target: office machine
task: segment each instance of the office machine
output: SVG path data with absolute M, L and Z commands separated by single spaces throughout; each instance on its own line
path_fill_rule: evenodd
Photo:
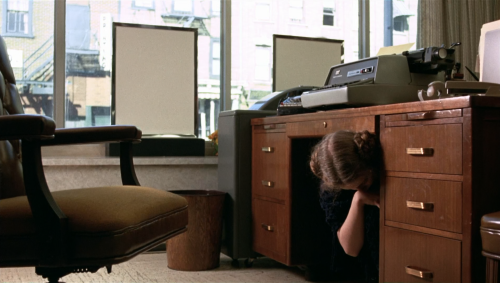
M 302 94 L 301 99 L 303 107 L 310 108 L 333 107 L 341 105 L 348 106 L 362 106 L 377 105 L 418 101 L 418 89 L 426 88 L 429 83 L 435 81 L 444 81 L 450 77 L 455 64 L 454 47 L 460 44 L 456 43 L 449 48 L 439 47 L 429 47 L 397 55 L 385 55 L 367 58 L 354 62 L 336 65 L 331 68 L 325 82 L 325 86 Z
M 276 106 L 278 102 L 275 100 L 274 109 L 270 110 L 232 110 L 220 112 L 218 121 L 219 137 L 218 170 L 218 190 L 222 191 L 227 193 L 224 210 L 225 212 L 224 225 L 221 248 L 222 253 L 234 259 L 245 258 L 249 259 L 257 257 L 258 254 L 254 252 L 252 247 L 251 208 L 251 150 L 252 138 L 250 120 L 256 118 L 276 115 Z

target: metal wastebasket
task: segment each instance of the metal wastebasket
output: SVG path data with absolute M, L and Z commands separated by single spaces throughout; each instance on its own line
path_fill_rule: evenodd
M 219 266 L 221 245 L 223 208 L 224 200 L 226 193 L 224 192 L 212 190 L 175 190 L 170 192 L 185 197 L 188 203 L 188 225 L 187 232 L 181 234 L 166 241 L 167 262 L 168 268 L 176 270 L 189 271 L 197 271 L 213 269 Z

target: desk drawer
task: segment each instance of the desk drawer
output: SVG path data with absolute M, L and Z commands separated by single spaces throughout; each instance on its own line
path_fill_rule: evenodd
M 375 132 L 375 116 L 362 116 L 364 117 L 343 118 L 312 121 L 308 121 L 291 123 L 287 123 L 286 128 L 288 137 L 321 137 L 327 134 L 335 132 L 339 130 L 343 130 L 358 131 L 367 130 L 370 132 Z
M 381 134 L 381 141 L 384 153 L 385 167 L 387 171 L 398 171 L 445 174 L 462 174 L 462 124 L 445 124 L 441 125 L 412 126 L 408 127 L 391 127 L 385 128 Z
M 252 208 L 252 213 L 253 217 L 252 221 L 253 233 L 253 247 L 255 251 L 283 263 L 286 261 L 286 256 L 287 238 L 288 232 L 285 228 L 286 218 L 287 220 L 285 206 L 277 203 L 261 200 L 257 198 L 253 198 Z
M 385 264 L 384 268 L 385 272 L 383 282 L 461 282 L 461 242 L 459 241 L 400 229 L 385 227 Z M 407 273 L 416 273 L 418 270 L 428 272 L 427 274 L 432 274 L 432 279 L 422 279 Z
M 255 195 L 259 195 L 281 200 L 285 201 L 287 190 L 288 171 L 287 138 L 285 133 L 267 133 L 265 134 L 254 134 L 253 148 L 252 183 L 252 193 Z
M 442 230 L 458 233 L 462 233 L 462 183 L 460 182 L 433 180 L 388 177 L 386 178 L 385 199 L 385 219 L 387 220 Z

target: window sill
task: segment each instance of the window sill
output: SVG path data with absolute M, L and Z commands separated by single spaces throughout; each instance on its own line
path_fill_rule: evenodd
M 31 39 L 36 38 L 32 35 L 21 34 L 7 33 L 2 33 L 2 37 L 7 38 L 5 37 L 10 37 L 25 38 L 29 38 Z
M 134 157 L 134 166 L 171 166 L 194 165 L 218 165 L 218 156 L 192 157 L 165 157 Z M 44 157 L 42 160 L 43 166 L 118 166 L 120 162 L 119 157 L 81 157 L 77 158 L 61 157 Z

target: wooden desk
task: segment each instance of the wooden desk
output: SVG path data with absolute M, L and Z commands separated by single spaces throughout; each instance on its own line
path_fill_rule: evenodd
M 340 130 L 367 130 L 378 134 L 382 145 L 385 167 L 381 177 L 380 262 L 380 282 L 422 282 L 415 274 L 420 272 L 433 277 L 432 282 L 484 282 L 485 260 L 481 255 L 480 218 L 484 214 L 500 210 L 500 97 L 460 97 L 435 101 L 418 102 L 329 111 L 306 114 L 252 119 L 252 205 L 253 247 L 255 251 L 287 265 L 313 265 L 329 259 L 331 232 L 324 222 L 324 214 L 319 207 L 317 194 L 318 182 L 309 170 L 308 161 L 311 148 L 323 135 Z

